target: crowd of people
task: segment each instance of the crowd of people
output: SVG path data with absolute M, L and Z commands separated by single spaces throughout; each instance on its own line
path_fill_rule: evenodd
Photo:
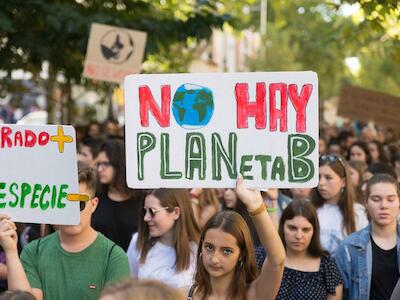
M 400 299 L 400 239 L 399 214 L 400 148 L 397 138 L 391 131 L 367 126 L 347 126 L 340 128 L 322 123 L 319 144 L 319 185 L 314 188 L 270 189 L 261 192 L 245 188 L 242 177 L 238 179 L 236 189 L 175 189 L 133 190 L 126 185 L 125 147 L 123 133 L 117 122 L 111 120 L 102 125 L 93 122 L 77 131 L 79 193 L 89 195 L 90 201 L 80 203 L 80 225 L 57 226 L 13 223 L 12 216 L 0 215 L 0 275 L 3 292 L 0 299 L 96 299 L 106 300 L 149 299 L 188 299 L 192 300 L 237 299 Z

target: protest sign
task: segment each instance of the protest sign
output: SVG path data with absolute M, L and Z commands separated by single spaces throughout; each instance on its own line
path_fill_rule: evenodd
M 317 75 L 312 72 L 261 72 L 259 73 L 239 73 L 131 75 L 126 77 L 124 86 L 125 96 L 127 183 L 131 188 L 186 187 L 233 187 L 239 174 L 243 174 L 247 186 L 259 188 L 280 187 L 311 187 L 316 185 L 318 180 L 318 86 Z
M 377 124 L 393 130 L 400 131 L 400 97 L 395 96 L 362 88 L 349 85 L 345 85 L 341 90 L 340 99 L 338 110 L 338 115 L 355 120 L 367 122 L 373 122 Z
M 84 76 L 92 79 L 109 82 L 121 83 L 126 75 L 134 73 L 140 73 L 146 41 L 147 34 L 144 32 L 106 25 L 94 23 L 92 23 L 84 66 Z
M 78 184 L 75 130 L 72 126 L 59 126 L 53 125 L 31 126 L 1 124 L 0 132 L 0 213 L 9 215 L 16 222 L 58 224 L 78 224 L 80 220 L 79 203 L 66 200 L 68 194 L 77 195 L 79 191 Z

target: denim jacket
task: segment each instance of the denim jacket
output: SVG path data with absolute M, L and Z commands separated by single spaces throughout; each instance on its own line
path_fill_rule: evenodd
M 369 225 L 361 230 L 352 234 L 342 241 L 335 255 L 336 262 L 344 280 L 343 295 L 343 299 L 347 300 L 364 300 L 369 298 L 370 292 L 372 268 L 372 257 L 371 234 L 371 225 Z M 399 270 L 400 272 L 400 225 L 397 223 L 397 255 Z

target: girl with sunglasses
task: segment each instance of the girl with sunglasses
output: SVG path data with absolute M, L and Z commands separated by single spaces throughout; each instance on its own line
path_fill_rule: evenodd
M 318 217 L 315 209 L 309 201 L 305 200 L 295 200 L 286 207 L 282 214 L 279 225 L 279 234 L 282 240 L 286 250 L 286 254 L 284 274 L 277 298 L 277 300 L 290 299 L 326 299 L 330 300 L 337 299 L 341 299 L 343 288 L 343 281 L 340 273 L 334 260 L 332 260 L 327 252 L 323 250 L 320 242 Z
M 126 251 L 133 233 L 137 232 L 137 226 L 139 219 L 139 213 L 142 203 L 145 194 L 140 190 L 134 190 L 129 188 L 126 183 L 125 156 L 125 146 L 123 141 L 115 139 L 111 140 L 107 140 L 101 147 L 99 153 L 96 158 L 96 166 L 100 185 L 97 194 L 99 201 L 98 207 L 93 216 L 92 221 L 92 226 L 97 230 L 113 241 Z
M 312 191 L 311 201 L 317 209 L 321 232 L 320 237 L 323 248 L 333 255 L 341 241 L 348 235 L 363 228 L 369 224 L 366 215 L 364 206 L 356 202 L 355 192 L 352 184 L 348 165 L 341 155 L 325 155 L 320 158 L 319 167 L 319 179 L 318 186 Z
M 257 231 L 262 244 L 268 253 L 268 258 L 265 262 L 259 275 L 257 271 L 252 242 L 248 228 L 242 217 L 234 211 L 224 211 L 212 217 L 205 226 L 201 236 L 197 256 L 197 268 L 195 278 L 195 284 L 190 288 L 187 300 L 236 299 L 242 300 L 247 299 L 262 300 L 275 299 L 282 279 L 285 255 L 284 248 L 277 232 L 270 218 L 260 193 L 244 188 L 242 179 L 238 179 L 236 190 L 238 197 L 246 207 L 248 212 Z
M 190 202 L 188 191 L 183 189 L 157 189 L 145 197 L 144 204 L 140 216 L 140 220 L 138 232 L 134 234 L 130 243 L 127 253 L 131 270 L 131 274 L 134 278 L 143 279 L 155 279 L 163 282 L 170 286 L 178 288 L 187 288 L 191 285 L 195 268 L 196 251 L 200 233 L 198 226 L 196 222 Z

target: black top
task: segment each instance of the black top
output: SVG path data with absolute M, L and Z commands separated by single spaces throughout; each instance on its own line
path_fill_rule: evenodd
M 371 236 L 372 252 L 372 273 L 371 277 L 370 298 L 368 299 L 373 300 L 390 299 L 391 295 L 396 284 L 399 278 L 399 270 L 397 260 L 397 246 L 389 250 L 383 250 L 375 243 Z
M 95 212 L 92 217 L 92 224 L 93 228 L 101 233 L 121 247 L 126 252 L 128 248 L 132 235 L 137 232 L 140 215 L 140 209 L 142 209 L 142 201 L 141 197 L 133 198 L 123 201 L 114 201 L 109 198 L 107 194 L 101 194 L 97 197 L 99 198 L 99 203 Z
M 336 294 L 336 287 L 341 284 L 343 284 L 343 280 L 337 267 L 336 262 L 328 257 L 322 256 L 319 271 L 315 272 L 308 272 L 295 270 L 285 267 L 282 282 L 276 299 L 288 300 L 327 299 L 329 294 L 334 295 Z

